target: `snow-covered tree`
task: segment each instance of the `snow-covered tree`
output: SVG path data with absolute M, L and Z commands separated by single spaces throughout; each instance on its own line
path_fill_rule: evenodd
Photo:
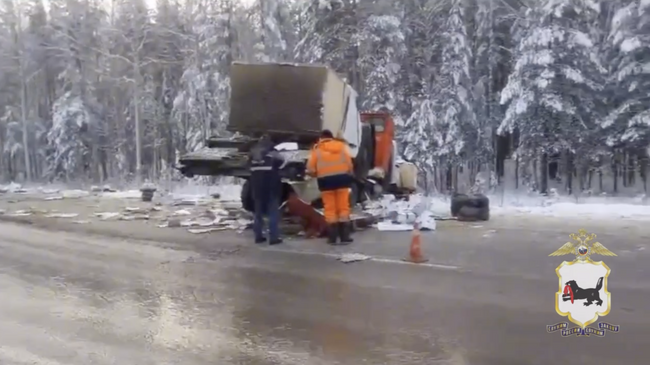
M 438 155 L 456 159 L 462 153 L 468 156 L 477 150 L 479 132 L 477 128 L 473 105 L 473 97 L 471 83 L 471 46 L 467 37 L 464 7 L 462 0 L 453 0 L 442 38 L 443 45 L 442 56 L 439 78 L 436 83 L 439 93 L 435 96 L 439 99 L 434 128 L 437 132 L 438 137 L 433 141 Z
M 546 0 L 525 13 L 526 17 L 519 26 L 520 39 L 514 52 L 514 65 L 507 85 L 501 93 L 501 103 L 508 106 L 503 120 L 499 128 L 500 133 L 519 131 L 518 155 L 528 161 L 541 156 L 542 176 L 546 176 L 547 158 L 549 154 L 567 153 L 587 158 L 595 145 L 595 134 L 599 112 L 603 111 L 601 103 L 604 71 L 586 25 L 596 17 L 598 8 L 589 0 Z M 547 185 L 544 178 L 540 189 L 545 192 Z
M 635 1 L 617 11 L 612 19 L 611 32 L 609 40 L 615 53 L 610 67 L 611 73 L 608 90 L 612 96 L 614 108 L 602 121 L 602 126 L 605 130 L 606 142 L 609 146 L 620 146 L 624 144 L 642 147 L 647 146 L 650 140 L 650 1 Z
M 396 110 L 397 104 L 403 95 L 402 87 L 396 87 L 399 80 L 403 59 L 406 53 L 405 38 L 402 30 L 400 17 L 392 15 L 371 15 L 363 23 L 356 42 L 360 45 L 360 58 L 358 63 L 364 75 L 363 82 L 364 86 L 363 109 L 374 110 L 385 108 L 392 112 Z
M 353 41 L 359 28 L 360 15 L 357 4 L 357 0 L 307 0 L 303 6 L 303 18 L 306 22 L 303 37 L 297 45 L 295 52 L 298 61 L 310 63 L 319 63 L 328 65 L 341 74 L 346 76 L 348 82 L 360 92 L 361 76 L 357 64 L 359 56 L 359 45 Z

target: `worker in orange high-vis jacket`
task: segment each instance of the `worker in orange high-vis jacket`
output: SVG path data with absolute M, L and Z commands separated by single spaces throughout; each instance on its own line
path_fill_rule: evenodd
M 354 182 L 353 173 L 353 165 L 346 141 L 334 139 L 331 131 L 325 130 L 321 132 L 320 140 L 312 149 L 307 165 L 307 174 L 316 178 L 324 206 L 325 219 L 328 225 L 328 243 L 336 245 L 339 237 L 341 245 L 353 242 L 351 237 L 350 212 L 350 188 Z

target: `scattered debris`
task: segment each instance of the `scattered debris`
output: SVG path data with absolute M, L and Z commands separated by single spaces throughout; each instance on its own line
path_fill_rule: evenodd
M 214 223 L 213 222 L 212 220 L 197 220 L 189 219 L 180 222 L 180 226 L 185 227 L 194 227 L 192 226 L 206 227 L 210 226 Z
M 27 210 L 19 210 L 12 213 L 6 215 L 17 217 L 26 216 L 31 216 L 32 214 L 32 212 Z
M 218 208 L 210 210 L 210 211 L 215 217 L 218 216 L 230 216 L 234 215 L 231 213 L 237 214 L 237 212 L 233 211 L 229 211 L 224 209 Z
M 189 196 L 191 197 L 184 197 L 177 199 L 175 199 L 172 205 L 175 206 L 203 206 L 208 205 L 213 203 L 214 202 L 210 200 L 205 197 Z
M 45 217 L 50 218 L 74 218 L 78 216 L 80 214 L 76 213 L 53 213 L 45 215 Z
M 371 257 L 366 255 L 355 253 L 346 253 L 341 255 L 341 256 L 337 259 L 343 263 L 350 263 L 369 260 L 371 259 Z
M 62 198 L 67 199 L 76 199 L 86 197 L 90 195 L 91 194 L 87 191 L 79 190 L 62 190 L 61 193 Z
M 496 230 L 491 230 L 487 231 L 485 234 L 484 233 L 482 237 L 484 238 L 488 238 L 492 236 L 493 236 L 494 233 L 496 233 Z
M 222 231 L 228 229 L 224 227 L 212 227 L 210 228 L 192 228 L 188 229 L 188 232 L 194 234 L 199 234 L 208 233 L 216 231 Z
M 390 221 L 381 221 L 376 224 L 376 228 L 380 231 L 412 231 L 413 229 L 413 224 L 406 224 L 394 223 Z
M 103 192 L 100 196 L 103 198 L 122 199 L 139 199 L 141 198 L 141 194 L 140 190 L 129 190 L 127 191 Z
M 410 220 L 399 220 L 399 216 L 397 220 L 385 220 L 377 223 L 376 228 L 381 231 L 413 231 L 415 223 L 419 226 L 421 231 L 436 231 L 436 222 L 437 218 L 429 211 L 426 210 L 414 219 Z
M 177 218 L 172 218 L 167 221 L 167 222 L 157 226 L 160 228 L 168 228 L 166 227 L 173 228 L 177 228 L 181 227 L 181 220 Z
M 149 220 L 150 218 L 150 216 L 146 214 L 136 214 L 132 215 L 122 215 L 117 219 L 125 221 L 142 220 Z
M 175 216 L 184 216 L 193 214 L 189 211 L 190 210 L 181 209 L 176 211 L 172 214 Z
M 50 197 L 45 197 L 44 200 L 47 201 L 63 200 L 65 198 L 62 196 L 52 196 Z
M 117 192 L 117 190 L 110 187 L 110 185 L 105 185 L 101 187 L 97 186 L 91 186 L 91 192 L 95 193 L 106 192 Z
M 410 196 L 408 200 L 397 200 L 393 195 L 386 195 L 381 200 L 369 203 L 365 208 L 364 212 L 384 220 L 375 226 L 380 230 L 385 231 L 408 231 L 413 229 L 413 225 L 417 223 L 423 231 L 431 231 L 436 230 L 436 221 L 449 219 L 446 217 L 442 217 L 433 213 L 433 205 L 430 199 L 420 196 Z
M 415 223 L 419 225 L 421 231 L 432 231 L 436 230 L 436 218 L 433 214 L 433 213 L 427 210 L 420 214 Z
M 149 211 L 149 210 L 145 208 L 135 207 L 126 207 L 124 210 L 129 213 L 144 214 L 148 213 Z
M 99 213 L 95 213 L 94 215 L 102 220 L 107 220 L 120 217 L 121 215 L 120 213 L 114 212 L 101 212 Z

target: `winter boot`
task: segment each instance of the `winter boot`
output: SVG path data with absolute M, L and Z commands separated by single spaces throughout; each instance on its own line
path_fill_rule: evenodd
M 353 240 L 351 237 L 351 222 L 343 222 L 339 223 L 339 228 L 341 243 L 344 244 L 348 244 L 353 242 Z
M 274 238 L 276 239 L 271 239 L 269 242 L 270 245 L 277 245 L 283 243 L 283 239 L 281 238 Z
M 328 224 L 328 241 L 327 239 L 328 244 L 334 245 L 338 244 L 337 243 L 339 232 L 339 230 L 337 224 Z

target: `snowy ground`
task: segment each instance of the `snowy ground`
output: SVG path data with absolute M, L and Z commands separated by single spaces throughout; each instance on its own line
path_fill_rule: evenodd
M 16 184 L 0 187 L 0 214 L 9 219 L 16 218 L 42 220 L 54 220 L 62 224 L 64 222 L 79 225 L 89 225 L 114 221 L 124 222 L 131 221 L 139 221 L 153 228 L 182 227 L 193 233 L 204 233 L 223 230 L 244 230 L 250 223 L 250 217 L 242 210 L 239 201 L 239 187 L 231 185 L 224 185 L 219 188 L 206 188 L 186 187 L 169 192 L 157 192 L 150 203 L 142 202 L 140 190 L 115 191 L 109 187 L 94 187 L 88 190 L 70 189 L 63 189 L 55 187 L 31 187 L 24 188 Z
M 0 221 L 27 224 L 33 227 L 126 239 L 143 240 L 178 245 L 196 245 L 218 251 L 233 251 L 249 249 L 253 233 L 246 229 L 250 223 L 250 214 L 241 211 L 238 186 L 224 184 L 217 188 L 189 187 L 159 194 L 151 203 L 142 202 L 138 190 L 110 192 L 75 190 L 62 190 L 49 188 L 17 189 L 0 194 Z M 600 198 L 576 204 L 562 199 L 549 200 L 519 199 L 519 204 L 499 205 L 493 196 L 491 220 L 487 222 L 461 222 L 453 220 L 436 221 L 435 232 L 422 232 L 422 247 L 435 265 L 481 267 L 487 265 L 482 257 L 492 254 L 495 258 L 494 265 L 500 266 L 504 254 L 512 255 L 521 247 L 527 247 L 520 255 L 528 255 L 534 249 L 536 256 L 546 256 L 567 241 L 568 235 L 582 229 L 598 234 L 599 241 L 616 244 L 616 252 L 631 259 L 645 254 L 650 237 L 650 225 L 644 223 L 650 219 L 649 208 L 639 202 L 621 202 Z M 286 222 L 282 228 L 286 240 L 280 249 L 302 253 L 311 253 L 337 257 L 343 254 L 359 253 L 374 258 L 400 260 L 409 249 L 412 226 L 387 232 L 381 229 L 371 229 L 355 233 L 355 244 L 343 248 L 331 247 L 319 239 L 309 240 L 299 236 L 300 226 Z M 444 198 L 415 196 L 409 201 L 392 201 L 387 197 L 384 201 L 367 208 L 382 216 L 398 215 L 387 219 L 411 222 L 426 216 L 426 212 L 442 217 L 449 217 L 449 200 Z M 530 265 L 529 260 L 521 259 L 522 266 Z M 476 256 L 476 260 L 469 263 L 469 256 Z
M 520 218 L 523 220 L 532 219 L 538 222 L 540 218 L 560 220 L 564 219 L 600 221 L 614 220 L 637 221 L 650 220 L 650 207 L 644 196 L 632 198 L 596 197 L 555 197 L 525 196 L 508 194 L 490 195 L 492 220 Z M 23 187 L 18 184 L 0 185 L 0 195 L 4 202 L 0 208 L 6 214 L 12 214 L 12 207 L 4 203 L 13 200 L 40 200 L 51 201 L 77 199 L 92 201 L 96 207 L 98 201 L 111 200 L 118 200 L 122 201 L 116 209 L 121 209 L 123 214 L 130 203 L 134 208 L 141 195 L 140 190 L 113 191 L 109 188 L 97 187 L 87 190 L 68 189 L 54 186 L 43 186 Z M 240 202 L 240 186 L 233 184 L 224 184 L 212 186 L 185 184 L 156 195 L 155 202 L 165 208 L 163 213 L 159 214 L 162 226 L 170 216 L 183 214 L 181 208 L 175 209 L 169 207 L 184 205 L 202 206 L 204 212 L 206 206 L 214 211 L 224 204 L 234 207 Z M 439 196 L 425 197 L 416 194 L 408 201 L 397 201 L 389 197 L 366 206 L 366 210 L 380 216 L 393 215 L 392 219 L 411 221 L 426 212 L 438 217 L 449 217 L 450 197 Z M 106 213 L 92 211 L 87 214 Z M 222 209 L 216 214 L 226 214 Z

